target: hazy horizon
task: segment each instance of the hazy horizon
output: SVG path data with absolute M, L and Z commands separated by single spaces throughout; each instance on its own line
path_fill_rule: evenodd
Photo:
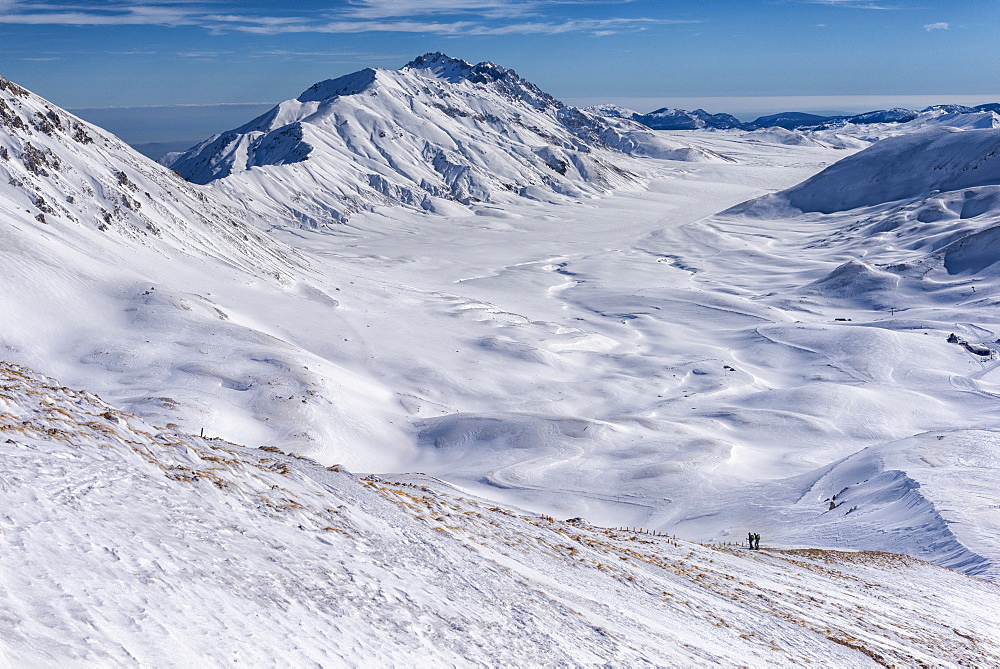
M 511 69 L 557 98 L 575 106 L 612 102 L 644 112 L 667 106 L 731 113 L 743 119 L 789 110 L 858 112 L 889 106 L 920 106 L 964 100 L 993 103 L 1000 97 L 1000 66 L 987 54 L 1000 52 L 1000 3 L 990 0 L 948 3 L 937 0 L 791 0 L 748 2 L 741 0 L 385 0 L 303 0 L 294 4 L 267 0 L 150 0 L 99 2 L 95 0 L 0 0 L 0 74 L 58 105 L 73 110 L 134 144 L 199 139 L 243 124 L 273 104 L 296 96 L 314 83 L 371 67 L 397 69 L 421 54 L 438 51 L 475 63 L 489 60 Z
M 999 93 L 991 95 L 801 96 L 657 97 L 616 97 L 562 98 L 564 103 L 580 107 L 602 104 L 615 104 L 645 113 L 664 107 L 673 107 L 691 110 L 700 108 L 712 113 L 729 113 L 744 121 L 751 121 L 761 116 L 789 111 L 797 111 L 823 115 L 848 114 L 898 107 L 921 109 L 938 104 L 962 104 L 971 106 L 1000 101 Z M 133 146 L 186 143 L 190 146 L 213 135 L 235 128 L 266 112 L 282 100 L 271 102 L 256 102 L 88 107 L 70 107 L 69 111 L 115 134 Z M 289 94 L 287 100 L 298 92 Z

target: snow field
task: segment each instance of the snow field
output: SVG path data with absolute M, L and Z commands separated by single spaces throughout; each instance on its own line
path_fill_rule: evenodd
M 213 187 L 195 187 L 140 157 L 114 138 L 0 78 L 0 296 L 2 357 L 60 376 L 60 383 L 10 362 L 0 363 L 0 659 L 9 665 L 73 664 L 624 665 L 999 665 L 997 513 L 997 226 L 1000 197 L 995 114 L 926 113 L 905 124 L 844 125 L 818 131 L 657 132 L 565 107 L 507 69 L 430 54 L 399 72 L 373 71 L 321 84 L 242 128 L 197 147 L 180 165 L 198 182 L 230 173 Z M 759 553 L 735 546 L 750 529 L 765 536 Z M 670 532 L 671 537 L 611 529 L 624 525 Z M 61 383 L 98 391 L 125 412 Z

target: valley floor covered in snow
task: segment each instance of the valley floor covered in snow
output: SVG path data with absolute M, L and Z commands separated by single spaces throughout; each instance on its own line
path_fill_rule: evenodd
M 992 531 L 1000 522 L 991 488 L 996 482 L 998 408 L 989 376 L 997 363 L 946 341 L 951 332 L 989 346 L 999 330 L 988 275 L 925 276 L 930 268 L 891 273 L 881 267 L 926 259 L 932 244 L 975 222 L 944 214 L 931 224 L 919 221 L 937 202 L 885 207 L 866 213 L 866 225 L 888 227 L 885 218 L 914 239 L 851 232 L 857 215 L 754 216 L 716 213 L 755 196 L 800 182 L 847 152 L 822 148 L 751 143 L 719 133 L 700 138 L 711 150 L 737 158 L 737 164 L 665 164 L 648 188 L 575 204 L 480 206 L 475 217 L 449 218 L 409 215 L 398 210 L 362 216 L 334 232 L 271 231 L 318 262 L 341 288 L 331 320 L 344 334 L 341 352 L 375 375 L 406 411 L 394 423 L 409 423 L 416 446 L 380 463 L 353 462 L 351 452 L 313 454 L 370 471 L 426 471 L 476 494 L 559 516 L 583 516 L 594 522 L 673 531 L 693 540 L 733 540 L 757 529 L 774 545 L 895 550 L 974 572 L 995 575 L 1000 548 Z M 864 466 L 836 463 L 870 446 Z M 892 442 L 910 438 L 920 447 L 899 449 Z

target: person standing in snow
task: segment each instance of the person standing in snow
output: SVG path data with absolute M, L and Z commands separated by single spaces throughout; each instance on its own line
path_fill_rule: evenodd
M 749 549 L 753 549 L 754 538 L 754 534 L 751 532 L 749 533 L 748 534 L 748 545 Z
M 754 536 L 754 548 L 755 550 L 759 550 L 760 537 L 760 533 L 755 533 Z

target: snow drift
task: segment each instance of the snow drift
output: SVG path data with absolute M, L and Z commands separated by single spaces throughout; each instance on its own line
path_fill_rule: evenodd
M 858 260 L 850 260 L 823 277 L 804 286 L 803 293 L 820 295 L 837 300 L 848 300 L 855 304 L 867 304 L 876 309 L 892 303 L 889 296 L 897 286 L 900 280 L 899 276 L 875 268 Z
M 994 556 L 1000 555 L 1000 543 L 992 530 L 1000 521 L 1000 511 L 990 498 L 1000 481 L 1000 432 L 988 429 L 946 431 L 919 435 L 900 441 L 870 447 L 823 470 L 812 481 L 798 480 L 794 488 L 808 487 L 808 493 L 800 498 L 800 507 L 811 505 L 820 512 L 810 524 L 810 535 L 832 535 L 849 531 L 876 537 L 872 544 L 884 541 L 886 535 L 897 535 L 903 544 L 909 538 L 908 553 L 971 574 L 995 578 L 1000 574 L 1000 564 Z M 820 500 L 830 507 L 817 509 L 815 502 Z

